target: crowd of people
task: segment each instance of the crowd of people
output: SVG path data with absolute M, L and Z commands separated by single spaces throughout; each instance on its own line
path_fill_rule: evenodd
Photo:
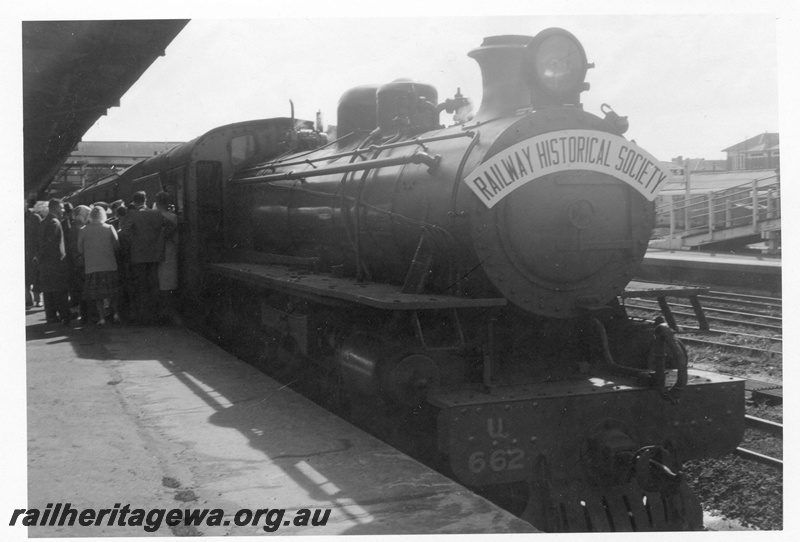
M 34 308 L 43 304 L 47 323 L 70 325 L 77 318 L 82 326 L 92 323 L 101 326 L 126 322 L 147 325 L 178 320 L 174 298 L 178 287 L 177 232 L 178 221 L 166 192 L 157 193 L 154 207 L 148 207 L 145 192 L 135 192 L 129 205 L 120 200 L 111 203 L 97 202 L 90 207 L 83 205 L 74 206 L 56 199 L 49 200 L 45 218 L 33 210 L 35 200 L 25 203 L 25 252 L 26 308 Z

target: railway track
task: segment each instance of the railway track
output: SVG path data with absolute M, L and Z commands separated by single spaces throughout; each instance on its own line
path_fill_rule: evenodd
M 782 333 L 781 317 L 767 316 L 757 313 L 719 309 L 705 305 L 703 306 L 707 321 L 774 332 L 779 335 Z M 626 307 L 641 310 L 649 310 L 660 311 L 657 301 L 637 298 L 638 303 L 627 303 Z M 681 310 L 685 308 L 692 309 L 691 305 L 676 303 L 670 303 L 673 315 L 693 319 L 695 316 L 693 312 Z M 734 317 L 717 316 L 718 314 L 726 314 Z M 702 296 L 697 297 L 702 301 Z
M 773 297 L 763 296 L 758 296 L 746 294 L 741 294 L 733 292 L 710 291 L 709 294 L 698 296 L 704 301 L 727 302 L 733 302 L 742 305 L 747 305 L 759 308 L 768 309 L 772 307 L 782 307 L 782 299 Z
M 745 415 L 745 421 L 747 428 L 764 433 L 768 435 L 782 439 L 783 433 L 783 424 L 749 415 Z M 736 455 L 741 458 L 759 463 L 782 470 L 783 468 L 783 460 L 755 451 L 740 446 L 736 451 Z
M 681 336 L 681 339 L 685 344 L 728 351 L 735 353 L 739 353 L 750 356 L 763 356 L 767 357 L 781 354 L 781 342 L 772 340 L 767 348 L 763 348 L 752 345 L 743 345 L 732 343 L 707 340 L 695 337 Z M 747 337 L 747 334 L 733 334 L 739 337 Z M 705 334 L 705 332 L 698 330 L 697 332 L 701 334 Z M 733 335 L 729 333 L 724 335 Z M 763 338 L 758 339 L 763 341 Z
M 681 340 L 687 344 L 705 348 L 725 351 L 746 356 L 773 357 L 782 353 L 782 302 L 779 298 L 721 291 L 711 291 L 707 294 L 698 296 L 710 329 L 704 330 L 697 326 L 696 316 L 691 305 L 684 303 L 679 299 L 669 298 L 669 305 L 681 331 Z M 656 300 L 644 298 L 632 298 L 627 300 L 625 305 L 634 316 L 653 318 L 662 312 Z

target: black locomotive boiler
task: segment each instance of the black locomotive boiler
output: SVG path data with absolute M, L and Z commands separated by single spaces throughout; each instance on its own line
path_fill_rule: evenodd
M 239 167 L 231 177 L 217 176 L 198 190 L 189 178 L 174 190 L 187 190 L 193 210 L 215 209 L 213 220 L 187 214 L 181 219 L 214 231 L 199 243 L 203 284 L 184 292 L 192 311 L 233 347 L 245 350 L 286 381 L 306 388 L 341 412 L 347 410 L 380 435 L 431 461 L 463 484 L 481 491 L 499 487 L 525 487 L 527 496 L 519 514 L 544 531 L 701 529 L 702 512 L 680 470 L 681 460 L 731 453 L 742 438 L 744 411 L 743 381 L 688 368 L 685 348 L 665 323 L 630 319 L 618 299 L 644 257 L 654 220 L 653 201 L 667 174 L 655 158 L 623 136 L 628 122 L 604 105 L 602 118 L 584 111 L 580 99 L 589 65 L 582 46 L 571 33 L 553 27 L 534 36 L 494 36 L 470 53 L 483 71 L 483 99 L 474 117 L 465 115 L 470 101 L 459 93 L 441 102 L 433 86 L 408 80 L 352 88 L 340 98 L 337 140 L 314 148 Z M 444 127 L 439 117 L 454 112 L 456 123 Z
M 742 436 L 744 394 L 741 380 L 688 370 L 685 350 L 666 324 L 631 320 L 617 300 L 645 254 L 653 223 L 653 200 L 667 175 L 655 158 L 623 136 L 628 122 L 604 105 L 604 119 L 583 111 L 580 100 L 588 65 L 581 43 L 563 29 L 548 29 L 535 36 L 492 36 L 470 53 L 483 71 L 483 100 L 474 117 L 445 128 L 439 123 L 442 112 L 462 114 L 468 100 L 459 94 L 441 103 L 433 86 L 407 80 L 351 89 L 339 100 L 337 141 L 320 148 L 241 169 L 224 185 L 226 260 L 210 264 L 218 328 L 238 341 L 249 334 L 261 338 L 264 363 L 279 365 L 292 380 L 319 380 L 327 399 L 365 405 L 377 431 L 413 446 L 422 436 L 407 427 L 415 422 L 431 431 L 439 467 L 471 487 L 527 483 L 529 501 L 521 515 L 545 531 L 700 529 L 702 512 L 680 472 L 680 460 L 732 452 Z

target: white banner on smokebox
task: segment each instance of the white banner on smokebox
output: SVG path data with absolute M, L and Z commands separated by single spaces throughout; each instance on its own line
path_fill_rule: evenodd
M 502 151 L 477 167 L 464 181 L 489 209 L 522 185 L 549 174 L 570 170 L 589 170 L 610 175 L 631 186 L 648 200 L 652 202 L 669 177 L 669 172 L 658 160 L 634 143 L 614 134 L 589 130 L 565 130 L 543 134 L 524 140 Z

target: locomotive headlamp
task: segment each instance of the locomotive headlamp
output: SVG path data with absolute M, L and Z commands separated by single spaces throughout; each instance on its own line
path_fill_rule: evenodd
M 527 46 L 530 61 L 528 80 L 532 90 L 534 107 L 544 105 L 579 104 L 579 94 L 588 88 L 584 81 L 587 70 L 591 66 L 587 62 L 584 50 L 579 41 L 568 31 L 557 28 L 551 28 L 538 33 Z

